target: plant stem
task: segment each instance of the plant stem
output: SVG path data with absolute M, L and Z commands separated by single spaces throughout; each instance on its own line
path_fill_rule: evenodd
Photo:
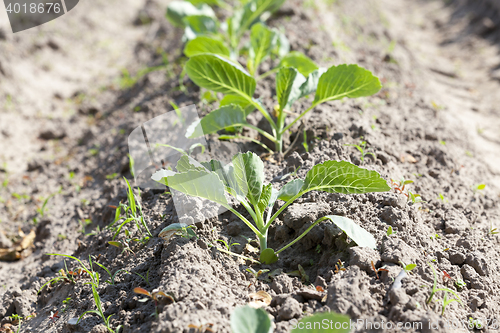
M 428 304 L 431 302 L 433 297 L 437 290 L 437 274 L 432 264 L 428 263 L 428 264 L 431 268 L 433 273 L 434 279 L 433 285 L 430 296 L 426 302 Z
M 263 230 L 267 231 L 270 226 L 272 223 L 286 207 L 292 203 L 298 198 L 307 192 L 299 192 L 298 194 L 293 197 L 289 200 L 282 206 L 280 208 L 269 220 L 266 225 L 265 225 Z
M 267 248 L 267 229 L 264 234 L 264 235 L 261 236 L 263 237 L 259 237 L 260 245 L 260 252 L 261 252 Z
M 258 213 L 256 213 L 246 201 L 242 200 L 240 202 L 248 212 L 249 213 L 256 224 L 257 227 L 260 231 L 261 227 L 259 224 Z
M 250 124 L 245 124 L 246 127 L 253 129 L 257 131 L 264 136 L 273 142 L 276 142 L 277 139 L 273 136 L 263 130 L 258 127 L 254 126 Z
M 277 127 L 276 123 L 274 122 L 270 115 L 260 104 L 253 100 L 250 96 L 246 95 L 241 95 L 244 97 L 254 106 L 259 110 L 270 124 L 272 128 L 273 132 L 273 141 L 275 141 L 274 137 L 276 137 L 276 133 Z
M 272 74 L 277 72 L 278 70 L 279 72 L 280 67 L 276 67 L 268 71 L 257 77 L 257 81 L 258 81 L 265 78 L 270 75 L 272 75 Z
M 291 246 L 301 239 L 315 226 L 319 223 L 327 219 L 330 219 L 327 217 L 322 217 L 316 221 L 307 229 L 299 236 L 294 240 L 276 252 L 276 254 L 278 254 L 284 250 Z
M 285 132 L 290 129 L 293 125 L 305 115 L 316 106 L 320 103 L 316 104 L 313 103 L 308 109 L 303 112 L 296 118 L 287 126 L 282 130 L 281 131 L 280 130 L 281 134 Z
M 262 236 L 261 232 L 254 226 L 253 226 L 251 222 L 250 222 L 242 215 L 234 209 L 228 205 L 224 205 L 225 208 L 229 210 L 242 220 L 259 238 Z
M 220 251 L 227 254 L 241 258 L 255 263 L 260 264 L 260 262 L 249 257 L 244 256 L 227 250 L 220 248 L 214 245 L 215 248 Z
M 267 150 L 268 152 L 272 153 L 273 151 L 268 147 L 264 144 L 256 140 L 249 137 L 244 136 L 232 135 L 221 135 L 218 137 L 220 141 L 221 140 L 238 139 L 239 139 L 251 141 L 256 144 Z

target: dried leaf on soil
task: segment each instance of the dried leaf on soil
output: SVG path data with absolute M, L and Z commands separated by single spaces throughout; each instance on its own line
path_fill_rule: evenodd
M 13 261 L 21 259 L 26 257 L 31 254 L 32 250 L 32 246 L 34 241 L 36 237 L 36 234 L 33 228 L 27 236 L 19 229 L 19 236 L 22 238 L 15 244 L 9 248 L 4 249 L 0 249 L 0 260 L 7 261 Z
M 268 306 L 271 304 L 272 298 L 267 292 L 261 290 L 255 293 L 249 294 L 250 301 L 248 305 L 254 308 L 258 308 Z

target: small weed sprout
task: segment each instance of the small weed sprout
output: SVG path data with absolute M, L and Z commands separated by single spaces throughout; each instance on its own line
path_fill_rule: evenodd
M 226 242 L 226 241 L 222 239 L 218 239 L 217 241 L 223 243 L 227 250 L 227 251 L 231 251 L 231 248 L 236 245 L 240 245 L 240 243 L 235 243 L 237 242 L 233 243 L 231 241 L 233 240 L 231 240 L 228 242 Z
M 448 288 L 438 288 L 437 285 L 438 275 L 434 267 L 431 263 L 427 263 L 431 268 L 433 273 L 434 279 L 433 285 L 431 289 L 431 293 L 429 297 L 425 303 L 430 304 L 434 296 L 437 292 L 442 291 L 444 292 L 444 297 L 442 303 L 442 310 L 441 315 L 443 315 L 445 311 L 446 306 L 455 301 L 459 302 L 462 306 L 462 304 L 461 300 L 458 294 L 454 291 Z M 455 298 L 448 299 L 448 293 L 452 294 Z
M 412 184 L 415 182 L 412 180 L 407 180 L 403 178 L 401 180 L 397 182 L 392 179 L 391 178 L 391 183 L 395 191 L 404 195 L 408 198 L 408 201 L 410 201 L 414 204 L 421 203 L 423 203 L 426 202 L 421 199 L 421 195 L 412 192 L 407 189 L 406 188 L 407 185 Z
M 181 236 L 181 237 L 189 239 L 194 238 L 198 239 L 198 237 L 193 229 L 197 228 L 193 225 L 187 225 L 183 223 L 174 223 L 172 224 L 171 224 L 165 228 L 160 232 L 159 237 L 163 239 L 168 242 L 174 235 Z
M 71 297 L 67 297 L 66 299 L 62 301 L 63 305 L 63 308 L 61 309 L 61 313 L 64 313 L 70 305 L 69 305 L 71 301 Z
M 405 272 L 409 273 L 410 272 L 414 269 L 415 269 L 417 265 L 415 264 L 409 264 L 407 265 L 400 261 L 399 262 L 402 266 L 405 271 Z
M 99 273 L 93 270 L 93 263 L 92 258 L 93 257 L 89 256 L 89 265 L 88 267 L 79 259 L 73 256 L 62 254 L 47 254 L 49 255 L 60 256 L 72 259 L 78 262 L 79 266 L 77 272 L 72 274 L 80 275 L 87 274 L 90 278 L 90 282 L 85 282 L 85 284 L 89 284 L 91 287 L 95 305 L 96 305 L 96 310 L 89 310 L 83 313 L 78 319 L 77 324 L 87 313 L 92 313 L 96 314 L 102 318 L 106 327 L 109 332 L 113 333 L 117 333 L 120 329 L 121 325 L 116 328 L 116 331 L 111 328 L 110 323 L 110 319 L 113 314 L 106 317 L 103 311 L 100 297 L 97 291 L 99 284 Z
M 38 291 L 38 295 L 42 290 L 45 286 L 49 286 L 57 283 L 61 281 L 63 282 L 70 283 L 76 283 L 77 280 L 81 277 L 80 272 L 76 271 L 78 272 L 69 271 L 66 264 L 66 261 L 64 260 L 65 271 L 64 269 L 60 269 L 58 273 L 59 275 L 49 280 L 49 281 L 42 285 L 42 286 Z
M 341 272 L 342 271 L 346 271 L 346 267 L 345 269 L 344 264 L 339 258 L 337 262 L 335 265 L 335 271 L 333 271 L 337 274 Z
M 108 241 L 108 244 L 119 248 L 122 249 L 122 254 L 125 253 L 125 256 L 128 256 L 128 253 L 131 253 L 137 258 L 134 251 L 130 248 L 130 243 L 131 239 L 126 238 L 118 241 Z
M 466 287 L 468 285 L 461 279 L 457 279 L 455 282 L 455 286 L 460 289 L 462 289 Z
M 145 289 L 139 287 L 135 287 L 133 291 L 138 294 L 144 295 L 150 298 L 154 301 L 155 307 L 155 313 L 151 314 L 157 317 L 158 317 L 159 313 L 158 312 L 158 304 L 159 296 L 165 297 L 165 298 L 170 300 L 171 302 L 175 302 L 174 298 L 171 296 L 158 289 L 154 289 L 151 293 L 149 292 Z M 139 300 L 139 302 L 145 302 L 149 300 L 148 298 L 144 298 Z
M 422 202 L 421 195 L 419 194 L 415 194 L 410 191 L 408 191 L 408 197 L 410 201 L 414 204 L 421 203 L 425 202 L 423 200 Z
M 472 187 L 474 191 L 475 192 L 484 190 L 486 186 L 486 184 L 479 184 L 475 185 Z
M 140 275 L 142 274 L 136 273 L 134 271 L 134 275 L 135 274 L 144 280 L 148 286 L 150 286 L 149 277 L 149 268 L 146 274 L 146 276 Z
M 33 313 L 29 315 L 23 318 L 23 317 L 17 314 L 13 314 L 10 316 L 9 317 L 11 320 L 13 324 L 18 325 L 18 327 L 16 331 L 16 333 L 20 333 L 21 331 L 22 320 L 23 321 L 25 321 L 36 316 L 36 315 L 37 314 Z M 8 331 L 6 332 L 13 332 L 7 328 Z M 0 328 L 0 331 L 3 332 L 3 329 Z
M 115 214 L 115 219 L 107 228 L 116 231 L 112 239 L 113 241 L 118 235 L 122 229 L 125 225 L 131 222 L 135 222 L 137 228 L 142 235 L 141 239 L 134 238 L 133 240 L 141 242 L 143 244 L 147 243 L 152 235 L 145 221 L 143 216 L 142 207 L 138 201 L 136 201 L 136 198 L 132 188 L 128 180 L 124 177 L 127 187 L 127 204 L 121 203 L 116 207 Z M 121 222 L 118 227 L 113 227 L 117 222 Z
M 50 313 L 49 319 L 53 322 L 51 323 L 56 323 L 54 322 L 61 317 L 58 315 L 59 311 L 56 311 L 55 313 L 51 311 L 51 315 Z
M 437 233 L 433 235 L 430 235 L 430 239 L 432 240 L 436 239 L 440 239 L 439 233 L 438 235 Z
M 270 269 L 262 269 L 258 271 L 256 271 L 251 267 L 247 268 L 246 271 L 250 273 L 257 279 L 263 274 L 270 271 L 268 270 Z
M 367 142 L 365 140 L 361 140 L 358 144 L 347 144 L 344 146 L 348 146 L 355 147 L 361 154 L 360 158 L 362 163 L 364 163 L 366 155 L 371 155 L 376 161 L 376 156 L 374 152 L 369 148 L 365 147 L 367 146 Z
M 102 318 L 106 327 L 110 333 L 118 333 L 121 327 L 121 325 L 116 328 L 116 331 L 111 328 L 110 323 L 110 318 L 114 315 L 112 314 L 107 317 L 105 316 L 103 311 L 100 297 L 98 291 L 97 293 L 98 279 L 97 281 L 97 286 L 96 284 L 92 282 L 86 283 L 91 285 L 93 297 L 94 297 L 94 300 L 97 310 L 89 310 L 83 313 L 78 319 L 77 323 L 87 314 L 92 313 L 96 314 Z M 97 280 L 98 278 L 98 274 L 96 272 L 97 276 Z
M 303 141 L 302 145 L 307 153 L 308 151 L 309 153 L 309 147 L 307 139 L 307 132 L 304 128 L 303 133 Z
M 499 234 L 499 230 L 498 232 L 496 227 L 494 228 L 492 223 L 491 223 L 489 231 L 488 230 L 488 235 L 495 235 Z
M 444 203 L 448 203 L 448 201 L 441 192 L 440 194 L 439 192 L 438 199 L 440 200 Z
M 298 265 L 298 270 L 297 270 L 287 273 L 287 275 L 291 276 L 300 277 L 303 284 L 304 283 L 309 283 L 309 277 L 305 271 L 305 270 L 299 263 Z
M 448 298 L 448 291 L 446 291 L 445 290 L 444 295 L 442 306 L 441 316 L 443 316 L 446 308 L 449 304 L 456 301 L 457 302 L 461 303 L 462 302 L 458 299 L 454 298 Z
M 56 194 L 61 193 L 62 189 L 62 186 L 59 191 L 50 195 L 45 199 L 44 200 L 41 207 L 36 209 L 37 213 L 40 214 L 41 217 L 44 217 L 47 207 L 47 205 L 50 199 L 56 195 Z
M 471 330 L 475 330 L 473 329 L 481 330 L 483 329 L 483 325 L 481 320 L 479 319 L 474 319 L 471 317 L 468 318 L 467 327 Z
M 371 261 L 371 265 L 372 269 L 373 270 L 375 274 L 377 279 L 379 279 L 379 275 L 378 273 L 382 271 L 388 272 L 388 269 L 385 268 L 385 266 L 380 267 L 382 268 L 376 269 L 375 265 L 373 261 Z
M 392 226 L 389 226 L 386 233 L 387 236 L 391 236 L 392 234 L 396 234 L 396 231 L 393 230 Z
M 107 283 L 111 285 L 115 285 L 115 280 L 118 273 L 123 272 L 128 272 L 124 269 L 119 269 L 113 274 L 111 274 L 111 271 L 103 265 L 97 262 L 93 262 L 96 264 L 103 269 L 104 269 L 109 276 L 109 279 L 103 282 Z
M 86 228 L 88 226 L 93 223 L 91 219 L 83 219 L 83 218 L 79 220 L 80 226 L 81 227 L 80 232 L 84 234 L 85 234 Z

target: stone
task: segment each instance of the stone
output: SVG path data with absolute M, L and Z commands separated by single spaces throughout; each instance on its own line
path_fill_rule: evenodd
M 330 214 L 330 205 L 326 203 L 307 203 L 299 204 L 297 203 L 290 206 L 285 213 L 283 217 L 284 224 L 290 228 L 296 230 L 301 229 L 304 224 L 308 222 L 314 222 L 318 218 L 322 216 Z
M 475 252 L 469 253 L 467 255 L 465 262 L 476 270 L 477 273 L 482 276 L 488 276 L 489 274 L 489 270 L 487 262 L 483 255 L 480 252 L 476 251 Z
M 381 260 L 387 262 L 396 263 L 402 262 L 406 263 L 413 262 L 415 258 L 419 258 L 419 255 L 413 248 L 406 244 L 403 240 L 395 238 L 389 238 L 382 244 L 383 251 L 381 255 Z
M 449 258 L 450 262 L 454 265 L 462 265 L 465 261 L 466 258 L 465 254 L 462 253 L 457 251 L 451 250 L 449 252 Z
M 351 266 L 359 266 L 363 270 L 368 272 L 372 272 L 371 262 L 373 262 L 375 266 L 380 259 L 380 254 L 375 250 L 370 248 L 357 246 L 348 248 L 349 255 L 350 259 L 349 264 Z
M 280 321 L 285 320 L 289 320 L 293 318 L 299 317 L 302 312 L 302 307 L 298 301 L 291 297 L 290 297 L 285 300 L 285 301 L 281 306 L 278 311 L 278 315 L 277 319 Z

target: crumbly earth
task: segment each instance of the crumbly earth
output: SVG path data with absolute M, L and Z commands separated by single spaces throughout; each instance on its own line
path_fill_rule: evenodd
M 499 226 L 500 164 L 500 56 L 498 52 L 500 15 L 493 1 L 324 1 L 288 1 L 268 24 L 285 30 L 293 50 L 301 50 L 322 66 L 355 62 L 379 76 L 385 88 L 371 98 L 333 102 L 314 108 L 304 123 L 307 135 L 308 153 L 298 125 L 287 141 L 297 143 L 281 162 L 271 157 L 265 160 L 266 177 L 277 189 L 285 183 L 278 177 L 296 169 L 300 178 L 314 165 L 330 159 L 345 160 L 379 172 L 386 180 L 412 179 L 408 189 L 421 195 L 423 203 L 414 204 L 399 192 L 356 195 L 309 193 L 285 210 L 270 231 L 270 247 L 278 249 L 305 230 L 316 218 L 329 214 L 348 216 L 376 237 L 378 250 L 358 247 L 327 221 L 315 227 L 304 239 L 282 253 L 277 264 L 259 266 L 227 255 L 206 244 L 222 239 L 238 243 L 231 250 L 248 256 L 251 231 L 230 212 L 195 225 L 200 240 L 174 237 L 168 243 L 157 236 L 164 227 L 179 221 L 170 194 L 156 190 L 135 190 L 153 237 L 145 244 L 132 244 L 132 255 L 108 244 L 114 233 L 106 228 L 114 219 L 114 206 L 127 200 L 123 176 L 131 178 L 128 159 L 127 135 L 143 122 L 171 110 L 170 101 L 182 106 L 194 104 L 204 114 L 218 105 L 202 99 L 199 89 L 184 78 L 185 90 L 177 89 L 183 60 L 180 55 L 182 31 L 172 28 L 163 18 L 165 2 L 151 0 L 136 6 L 117 6 L 118 2 L 101 3 L 104 12 L 117 15 L 117 23 L 109 25 L 125 39 L 124 64 L 133 74 L 146 67 L 166 65 L 129 83 L 109 81 L 110 74 L 119 77 L 118 69 L 104 77 L 88 69 L 89 80 L 78 75 L 79 83 L 63 94 L 41 93 L 39 107 L 27 97 L 36 88 L 23 88 L 19 76 L 9 73 L 10 64 L 28 63 L 38 58 L 28 50 L 41 48 L 70 65 L 75 43 L 84 50 L 92 50 L 93 38 L 77 43 L 72 36 L 60 35 L 57 49 L 44 39 L 40 46 L 25 36 L 0 39 L 0 49 L 12 52 L 0 54 L 0 80 L 8 93 L 2 92 L 2 150 L 6 163 L 0 176 L 8 180 L 0 190 L 0 246 L 9 247 L 21 228 L 27 235 L 32 228 L 37 232 L 33 250 L 22 261 L 0 263 L 0 326 L 10 322 L 10 314 L 37 315 L 22 324 L 22 332 L 107 332 L 99 317 L 87 314 L 77 326 L 67 322 L 96 307 L 85 275 L 75 284 L 60 282 L 37 291 L 64 267 L 64 261 L 47 253 L 71 254 L 85 261 L 90 256 L 117 274 L 114 286 L 103 282 L 110 278 L 104 270 L 94 267 L 101 274 L 100 295 L 106 316 L 111 315 L 111 327 L 123 326 L 123 332 L 188 332 L 203 331 L 210 324 L 214 332 L 231 332 L 229 322 L 233 308 L 249 303 L 249 294 L 263 289 L 273 297 L 266 310 L 274 319 L 275 332 L 289 332 L 293 324 L 308 314 L 332 310 L 366 322 L 407 323 L 408 332 L 456 332 L 445 324 L 479 319 L 485 324 L 500 320 L 499 236 L 489 232 Z M 438 285 L 457 291 L 463 304 L 452 302 L 441 317 L 441 302 L 426 303 L 434 279 L 429 263 L 438 270 Z M 138 302 L 143 297 L 133 293 L 134 287 L 163 290 L 176 300 L 159 302 L 157 319 L 153 302 Z M 257 93 L 268 108 L 273 107 L 273 77 L 260 82 Z M 283 273 L 256 279 L 245 270 L 250 267 Z M 71 72 L 62 70 L 45 76 L 49 92 L 53 79 L 71 78 Z M 358 143 L 363 138 L 371 155 L 361 159 L 360 152 L 347 144 Z M 417 266 L 398 283 L 394 281 L 402 270 L 401 263 Z M 286 274 L 297 270 L 301 265 L 309 279 Z M 361 326 L 354 331 L 392 331 Z M 91 15 L 81 14 L 76 23 L 89 22 Z M 100 31 L 90 21 L 88 30 L 98 37 Z M 140 231 L 129 223 L 130 235 L 140 237 Z M 115 57 L 103 51 L 102 58 L 112 64 Z M 48 317 L 58 309 L 60 318 L 53 323 Z M 307 107 L 310 100 L 297 104 L 296 113 Z M 9 121 L 19 121 L 23 136 Z M 25 97 L 21 102 L 7 97 L 11 94 Z M 259 146 L 243 146 L 262 155 Z M 370 263 L 387 270 L 375 273 Z M 494 332 L 496 326 L 482 328 L 482 332 Z M 158 49 L 166 51 L 167 66 Z M 346 270 L 335 269 L 340 259 Z M 208 141 L 215 147 L 220 144 L 213 137 Z M 70 269 L 76 267 L 72 260 L 65 260 Z M 466 283 L 461 288 L 455 284 L 459 278 Z M 487 184 L 483 190 L 474 189 L 479 184 Z M 15 141 L 16 134 L 26 141 Z M 42 202 L 51 195 L 44 209 Z M 83 59 L 83 64 L 98 63 Z M 389 226 L 395 233 L 387 236 Z M 122 231 L 117 240 L 126 238 Z

